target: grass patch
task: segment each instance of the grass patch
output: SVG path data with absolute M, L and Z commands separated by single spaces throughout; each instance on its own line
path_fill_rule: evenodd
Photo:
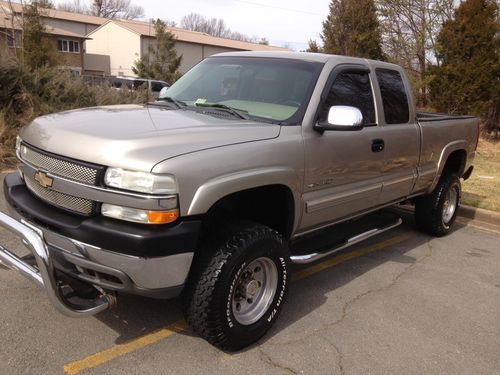
M 468 205 L 494 211 L 500 211 L 500 142 L 495 142 L 484 139 L 480 139 L 478 148 L 474 162 L 474 170 L 472 175 L 467 181 L 463 182 L 462 204 Z

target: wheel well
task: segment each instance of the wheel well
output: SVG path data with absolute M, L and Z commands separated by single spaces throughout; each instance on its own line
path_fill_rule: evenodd
M 286 238 L 291 236 L 295 214 L 293 194 L 287 186 L 277 184 L 253 188 L 233 193 L 221 199 L 212 206 L 206 216 L 206 220 L 211 220 L 215 217 L 222 220 L 235 219 L 249 220 L 255 222 L 268 226 L 276 230 Z
M 455 174 L 460 177 L 463 175 L 465 168 L 467 158 L 467 154 L 465 150 L 456 150 L 449 155 L 443 168 L 442 176 L 451 174 Z

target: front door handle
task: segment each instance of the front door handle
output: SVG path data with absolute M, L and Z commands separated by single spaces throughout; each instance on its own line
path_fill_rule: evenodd
M 372 152 L 380 152 L 384 150 L 385 146 L 384 140 L 382 139 L 376 139 L 372 141 L 372 145 L 371 148 L 372 148 Z

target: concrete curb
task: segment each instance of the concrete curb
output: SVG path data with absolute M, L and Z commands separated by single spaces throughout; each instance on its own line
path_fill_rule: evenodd
M 491 224 L 500 225 L 500 212 L 492 211 L 474 207 L 463 205 L 459 207 L 458 215 L 462 217 L 484 222 Z
M 460 205 L 457 215 L 459 217 L 480 222 L 497 226 L 500 226 L 500 212 L 492 211 L 474 207 L 464 205 Z M 414 207 L 411 205 L 402 205 L 400 206 L 394 206 L 396 210 L 400 209 L 401 210 L 412 213 L 414 212 Z

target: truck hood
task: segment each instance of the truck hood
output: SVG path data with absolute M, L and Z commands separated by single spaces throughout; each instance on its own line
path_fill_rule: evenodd
M 97 107 L 74 110 L 44 116 L 36 119 L 21 132 L 21 138 L 26 142 L 43 150 L 76 159 L 103 165 L 142 171 L 150 171 L 154 165 L 164 160 L 185 154 L 207 149 L 274 138 L 279 135 L 280 126 L 276 125 L 230 118 L 221 118 L 186 110 L 174 110 L 154 106 L 128 105 Z

